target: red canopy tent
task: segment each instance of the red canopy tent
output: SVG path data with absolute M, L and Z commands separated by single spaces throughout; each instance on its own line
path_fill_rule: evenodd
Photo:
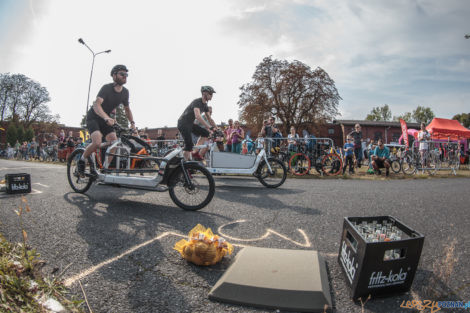
M 459 121 L 455 120 L 439 118 L 434 118 L 431 122 L 426 128 L 432 136 L 433 139 L 448 139 L 453 140 L 470 139 L 470 130 L 461 125 Z

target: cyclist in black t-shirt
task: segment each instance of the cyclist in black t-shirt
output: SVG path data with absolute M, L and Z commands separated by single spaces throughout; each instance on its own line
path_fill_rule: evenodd
M 211 86 L 202 86 L 201 89 L 202 97 L 194 100 L 191 103 L 185 110 L 178 120 L 177 126 L 185 143 L 184 148 L 184 158 L 189 161 L 193 145 L 191 133 L 196 135 L 201 137 L 200 141 L 205 142 L 210 133 L 208 130 L 212 131 L 217 127 L 211 116 L 207 103 L 212 99 L 212 96 L 215 91 Z M 198 160 L 202 160 L 202 157 L 207 149 L 204 149 L 199 152 L 193 152 L 193 159 Z M 205 128 L 193 123 L 197 119 L 200 123 L 200 124 L 205 126 Z M 204 112 L 209 123 L 204 120 L 201 116 Z
M 113 127 L 115 120 L 109 116 L 120 104 L 123 104 L 127 117 L 130 122 L 132 130 L 136 128 L 132 112 L 129 107 L 129 90 L 122 86 L 127 82 L 128 70 L 125 65 L 115 65 L 110 72 L 113 79 L 113 83 L 104 85 L 99 92 L 93 105 L 88 112 L 86 121 L 92 142 L 87 147 L 81 158 L 78 162 L 78 171 L 83 174 L 85 167 L 85 161 L 91 153 L 101 145 L 103 135 L 108 143 L 117 140 Z

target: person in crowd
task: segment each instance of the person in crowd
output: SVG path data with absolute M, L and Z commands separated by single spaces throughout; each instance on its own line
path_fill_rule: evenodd
M 343 149 L 344 157 L 344 161 L 343 174 L 345 174 L 347 166 L 349 165 L 349 172 L 350 174 L 354 174 L 354 148 L 353 139 L 351 136 L 347 136 L 347 139 L 345 144 L 344 145 Z
M 229 138 L 231 133 L 233 129 L 233 119 L 229 119 L 228 122 L 228 126 L 224 129 L 224 133 L 225 145 L 225 151 L 227 152 L 231 152 L 231 148 L 232 148 L 231 142 L 229 142 Z
M 203 160 L 203 156 L 207 149 L 203 149 L 199 152 L 195 151 L 191 152 L 193 148 L 192 133 L 198 136 L 202 137 L 200 141 L 205 142 L 211 131 L 215 130 L 217 127 L 210 114 L 206 114 L 209 122 L 208 124 L 202 117 L 202 113 L 209 113 L 208 103 L 212 98 L 215 91 L 211 86 L 201 86 L 201 97 L 194 100 L 187 107 L 178 120 L 177 127 L 184 140 L 183 156 L 185 160 L 189 160 L 192 152 L 192 156 L 194 160 Z M 194 123 L 196 119 L 206 127 L 206 129 Z
M 426 161 L 425 159 L 425 155 L 429 147 L 428 142 L 431 138 L 431 136 L 427 130 L 426 131 L 426 127 L 425 123 L 421 123 L 420 127 L 421 129 L 418 133 L 419 148 L 419 152 L 421 157 L 421 162 L 423 169 L 425 166 Z
M 76 148 L 83 148 L 85 147 L 85 143 L 84 145 L 82 137 L 78 137 L 76 143 Z
M 272 145 L 272 139 L 271 139 L 273 135 L 273 128 L 275 120 L 274 117 L 270 117 L 267 122 L 265 120 L 262 130 L 262 134 L 266 141 L 266 147 L 265 147 L 268 152 L 271 151 Z
M 158 129 L 157 134 L 157 147 L 160 149 L 162 149 L 164 145 L 165 137 L 163 133 L 162 129 Z
M 234 126 L 231 132 L 229 138 L 230 143 L 231 141 L 232 147 L 231 152 L 239 154 L 241 153 L 241 144 L 244 137 L 244 131 L 240 126 L 240 125 L 239 121 L 234 121 Z
M 223 152 L 224 152 L 224 135 L 220 136 L 217 136 L 215 139 L 215 140 L 217 147 L 218 151 Z M 217 128 L 219 134 L 223 134 L 222 128 L 220 127 Z
M 378 139 L 377 146 L 374 151 L 372 157 L 372 165 L 374 169 L 378 175 L 381 175 L 381 168 L 385 168 L 386 170 L 386 176 L 389 176 L 390 162 L 389 158 L 390 154 L 390 152 L 389 148 L 384 145 L 383 139 Z
M 297 149 L 299 140 L 299 136 L 296 132 L 296 130 L 294 126 L 291 126 L 290 131 L 287 142 L 288 142 L 288 152 L 297 152 Z
M 360 124 L 356 124 L 353 131 L 347 135 L 352 137 L 354 141 L 354 153 L 357 161 L 357 165 L 360 169 L 361 165 L 362 159 L 362 133 Z

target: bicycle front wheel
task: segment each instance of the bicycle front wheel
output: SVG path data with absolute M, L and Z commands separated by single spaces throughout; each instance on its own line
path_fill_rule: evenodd
M 78 172 L 78 164 L 77 166 L 78 161 L 81 157 L 85 149 L 76 149 L 70 156 L 67 162 L 67 175 L 68 181 L 70 185 L 75 192 L 81 193 L 85 193 L 89 189 L 92 184 L 94 179 L 90 175 L 90 162 L 86 162 L 85 174 L 81 176 Z
M 261 163 L 258 169 L 258 178 L 261 183 L 265 186 L 269 188 L 275 188 L 281 186 L 285 182 L 287 175 L 287 171 L 285 165 L 280 160 L 273 158 L 268 158 L 268 162 L 271 172 L 269 169 L 265 161 Z
M 183 172 L 183 168 L 179 167 L 172 175 L 168 184 L 170 197 L 176 205 L 185 210 L 195 211 L 204 208 L 212 199 L 215 192 L 215 183 L 213 178 L 209 171 L 204 167 L 198 164 L 185 164 L 186 176 Z M 185 176 L 189 178 L 191 184 L 188 184 Z
M 408 154 L 403 158 L 403 160 L 401 166 L 404 174 L 411 175 L 415 173 L 416 171 L 416 164 L 414 159 L 412 155 Z
M 311 165 L 310 160 L 307 155 L 306 155 L 302 153 L 296 153 L 290 158 L 289 163 L 289 170 L 293 175 L 302 176 L 308 174 L 310 170 Z
M 401 171 L 402 167 L 401 162 L 397 160 L 393 160 L 392 162 L 391 160 L 391 168 L 393 172 L 397 174 L 398 173 Z

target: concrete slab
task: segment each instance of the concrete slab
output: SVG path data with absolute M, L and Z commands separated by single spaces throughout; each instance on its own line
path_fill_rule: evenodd
M 332 304 L 325 262 L 321 256 L 315 251 L 246 247 L 239 252 L 233 263 L 214 286 L 209 294 L 209 299 L 237 304 L 241 304 L 258 307 L 307 312 L 323 312 L 326 304 L 329 308 L 328 312 L 331 312 Z

